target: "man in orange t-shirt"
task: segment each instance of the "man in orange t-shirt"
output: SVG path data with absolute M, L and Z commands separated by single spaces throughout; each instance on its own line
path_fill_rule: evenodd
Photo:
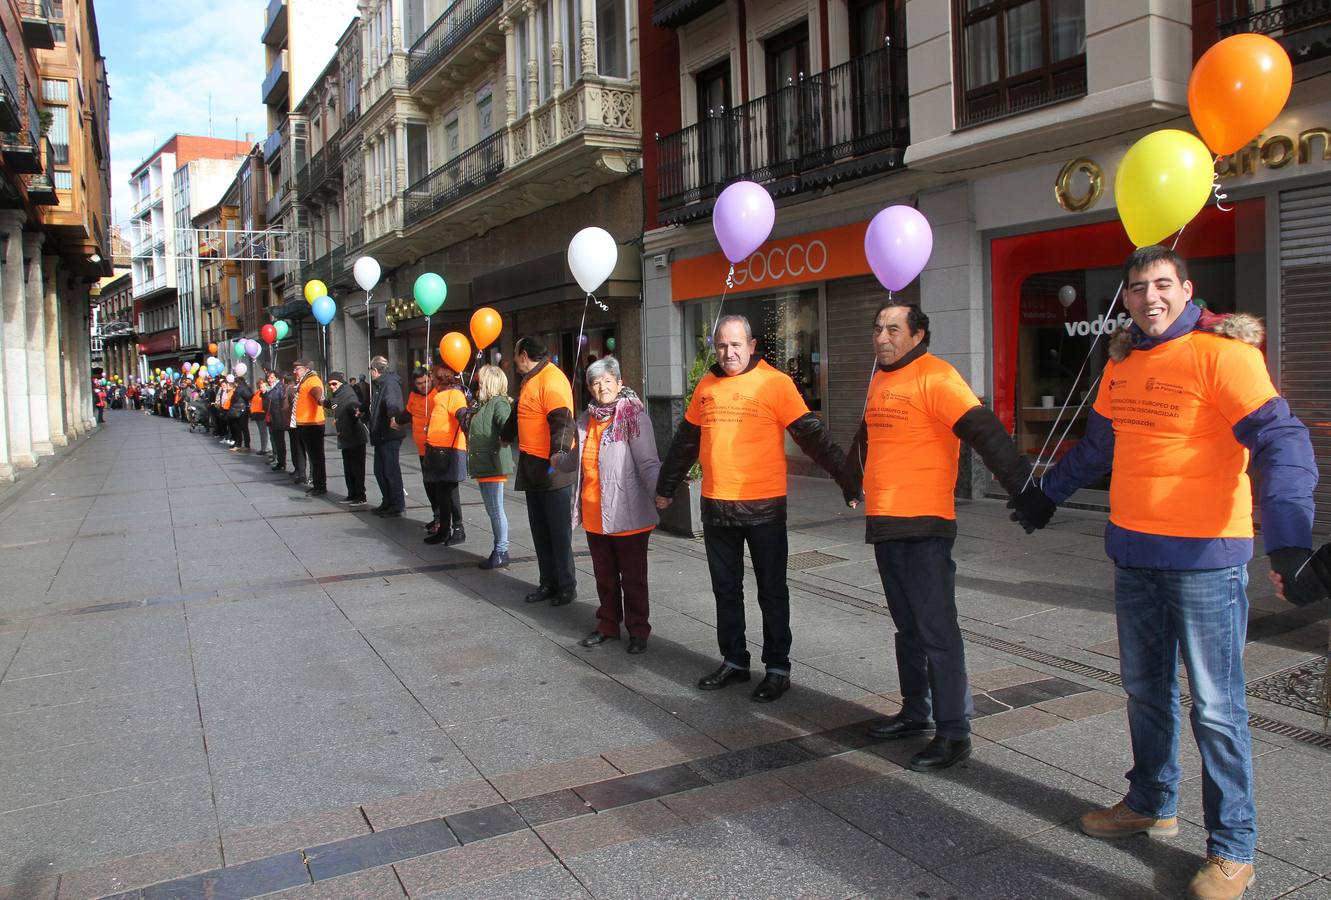
M 952 365 L 929 353 L 929 319 L 916 304 L 890 299 L 874 315 L 873 340 L 877 366 L 869 386 L 864 416 L 846 461 L 851 488 L 845 497 L 852 507 L 862 499 L 866 507 L 866 542 L 874 546 L 876 564 L 896 630 L 895 653 L 903 702 L 900 714 L 870 724 L 869 735 L 882 741 L 937 732 L 931 743 L 909 762 L 918 772 L 946 768 L 966 758 L 971 752 L 969 716 L 973 712 L 955 600 L 953 548 L 956 532 L 954 501 L 961 441 L 972 446 L 1011 495 L 1021 497 L 1031 466 L 1020 457 L 1002 423 L 978 398 Z M 1040 501 L 1038 490 L 1032 489 L 1025 498 Z
M 756 702 L 772 702 L 789 689 L 791 632 L 787 576 L 788 543 L 786 525 L 787 476 L 784 435 L 789 432 L 801 450 L 840 481 L 845 455 L 827 433 L 818 417 L 811 413 L 791 378 L 754 355 L 756 344 L 748 319 L 737 314 L 720 317 L 712 340 L 718 361 L 699 382 L 660 471 L 656 488 L 658 508 L 665 509 L 693 463 L 698 460 L 703 470 L 701 510 L 708 563 L 717 609 L 718 642 L 723 661 L 721 667 L 698 681 L 701 690 L 713 690 L 750 679 L 743 601 L 744 547 L 747 542 L 757 582 L 759 604 L 763 614 L 763 656 L 767 675 L 751 695 Z
M 313 363 L 309 358 L 295 361 L 294 370 L 297 380 L 297 391 L 292 416 L 298 437 L 304 449 L 309 468 L 312 485 L 305 493 L 311 496 L 322 496 L 326 494 L 326 470 L 324 446 L 325 425 L 324 398 L 324 384 L 313 368 Z

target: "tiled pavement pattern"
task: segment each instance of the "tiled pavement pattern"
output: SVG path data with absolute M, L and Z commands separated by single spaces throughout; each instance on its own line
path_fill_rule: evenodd
M 490 540 L 477 492 L 463 488 L 470 541 L 458 549 L 421 545 L 420 516 L 387 521 L 304 498 L 258 462 L 158 419 L 113 412 L 105 429 L 0 496 L 0 886 L 6 898 L 199 897 L 1098 897 L 1178 896 L 1203 848 L 1196 751 L 1185 734 L 1182 834 L 1169 841 L 1092 842 L 1071 825 L 1085 807 L 1117 798 L 1128 760 L 1100 514 L 1061 512 L 1049 530 L 1028 538 L 1007 521 L 1001 502 L 963 503 L 957 547 L 959 597 L 977 706 L 975 756 L 951 772 L 926 777 L 901 767 L 919 742 L 870 744 L 861 721 L 896 709 L 891 630 L 861 528 L 824 481 L 792 478 L 791 550 L 833 556 L 829 564 L 791 573 L 796 687 L 776 705 L 754 706 L 742 688 L 701 695 L 690 684 L 716 662 L 711 606 L 700 544 L 660 534 L 652 540 L 653 635 L 647 655 L 629 658 L 616 643 L 585 651 L 574 642 L 592 626 L 590 561 L 580 558 L 582 602 L 558 610 L 520 602 L 534 572 L 521 497 L 509 500 L 515 555 L 528 559 L 500 575 L 472 568 Z M 1331 752 L 1261 730 L 1255 731 L 1261 853 L 1255 897 L 1331 898 Z M 1326 610 L 1294 611 L 1270 598 L 1261 564 L 1254 563 L 1251 680 L 1301 665 L 1326 646 Z M 1253 712 L 1316 732 L 1315 716 L 1266 700 L 1253 700 Z

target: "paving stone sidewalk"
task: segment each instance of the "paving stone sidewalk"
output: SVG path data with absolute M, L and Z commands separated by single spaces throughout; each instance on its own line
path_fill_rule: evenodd
M 891 628 L 861 522 L 824 479 L 790 479 L 794 687 L 778 704 L 754 705 L 743 687 L 705 695 L 691 685 L 717 663 L 713 607 L 701 542 L 657 533 L 650 552 L 653 633 L 647 654 L 629 657 L 618 642 L 584 650 L 575 641 L 594 627 L 594 585 L 586 552 L 578 555 L 581 600 L 561 609 L 521 602 L 536 573 L 521 495 L 507 497 L 515 565 L 499 574 L 474 567 L 491 547 L 488 521 L 474 485 L 462 488 L 469 541 L 457 548 L 424 546 L 417 460 L 407 451 L 408 517 L 385 520 L 338 506 L 341 468 L 330 448 L 329 498 L 309 499 L 255 455 L 236 454 L 170 420 L 111 410 L 106 427 L 0 494 L 0 899 L 102 897 L 757 897 L 1179 897 L 1204 849 L 1197 750 L 1184 734 L 1181 835 L 1165 841 L 1094 842 L 1074 829 L 1079 813 L 1120 796 L 1129 760 L 1101 512 L 1061 511 L 1049 529 L 1027 537 L 996 500 L 959 504 L 958 597 L 977 709 L 975 756 L 946 774 L 920 775 L 903 767 L 920 743 L 870 743 L 862 723 L 899 708 Z M 1262 562 L 1252 564 L 1249 672 L 1261 841 L 1254 897 L 1331 898 L 1331 741 L 1306 702 L 1327 640 L 1327 608 L 1296 610 L 1272 598 Z M 760 637 L 758 607 L 750 601 L 751 636 Z

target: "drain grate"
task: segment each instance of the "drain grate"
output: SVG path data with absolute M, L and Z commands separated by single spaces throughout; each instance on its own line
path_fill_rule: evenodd
M 1320 701 L 1328 664 L 1321 658 L 1315 658 L 1293 667 L 1255 680 L 1247 685 L 1247 694 L 1287 707 L 1319 715 L 1323 712 Z
M 847 561 L 847 559 L 818 551 L 807 551 L 789 555 L 788 560 L 788 570 L 804 570 Z

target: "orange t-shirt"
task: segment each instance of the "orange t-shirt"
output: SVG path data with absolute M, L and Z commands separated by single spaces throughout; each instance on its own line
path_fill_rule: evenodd
M 566 408 L 571 420 L 573 413 L 573 397 L 570 383 L 562 371 L 552 362 L 546 362 L 541 370 L 522 385 L 517 405 L 518 425 L 518 443 L 520 451 L 531 456 L 547 459 L 552 455 L 548 414 L 561 407 Z
M 876 371 L 870 383 L 865 416 L 868 440 L 864 476 L 865 512 L 870 516 L 955 518 L 954 492 L 957 478 L 960 442 L 951 429 L 966 412 L 980 405 L 979 399 L 951 364 L 927 352 L 909 364 L 893 372 Z
M 582 454 L 581 503 L 581 517 L 585 531 L 592 534 L 605 534 L 602 522 L 601 493 L 599 475 L 599 449 L 601 438 L 610 421 L 602 421 L 589 416 L 587 432 Z M 613 533 L 617 536 L 633 535 L 653 530 L 653 526 L 648 526 L 643 528 Z
M 254 390 L 250 403 L 250 410 L 251 414 L 260 414 L 264 413 L 263 396 L 263 388 L 262 385 Z
M 298 425 L 322 425 L 325 421 L 324 406 L 312 397 L 313 391 L 324 387 L 322 380 L 316 374 L 310 374 L 299 384 L 295 405 L 295 417 Z
M 431 406 L 437 390 L 432 388 L 427 394 L 423 395 L 413 389 L 407 398 L 406 408 L 411 417 L 413 439 L 419 455 L 424 456 L 426 445 L 426 434 Z
M 465 452 L 467 448 L 467 439 L 455 415 L 456 411 L 466 406 L 466 399 L 461 390 L 449 389 L 436 392 L 430 405 L 431 410 L 426 433 L 426 444 L 431 447 L 456 449 Z
M 1235 340 L 1202 332 L 1193 332 L 1149 349 L 1135 349 L 1123 361 L 1107 363 L 1093 408 L 1111 422 L 1116 435 L 1110 491 L 1110 521 L 1124 529 L 1164 536 L 1208 538 L 1247 538 L 1253 536 L 1251 486 L 1246 472 L 1250 453 L 1234 436 L 1232 426 L 1277 396 L 1259 349 Z
M 222 389 L 223 396 L 221 403 L 221 408 L 225 410 L 229 410 L 232 404 L 232 400 L 236 389 L 232 386 L 229 385 Z
M 685 415 L 686 421 L 701 427 L 700 463 L 703 470 L 703 497 L 719 500 L 753 500 L 785 496 L 787 492 L 787 466 L 784 448 L 784 428 L 810 411 L 791 378 L 761 360 L 752 369 L 739 375 L 719 377 L 709 371 L 698 384 Z

